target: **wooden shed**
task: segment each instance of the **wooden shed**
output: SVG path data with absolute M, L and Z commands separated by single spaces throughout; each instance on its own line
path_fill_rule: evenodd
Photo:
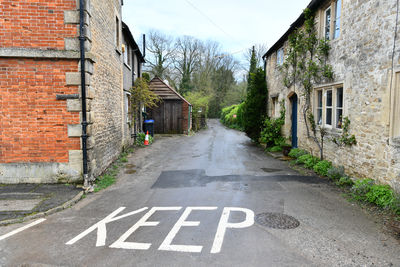
M 154 120 L 154 133 L 159 134 L 178 134 L 183 133 L 187 134 L 191 129 L 191 104 L 184 98 L 166 82 L 155 76 L 150 82 L 149 88 L 162 99 L 158 106 L 152 109 L 147 109 L 148 118 Z

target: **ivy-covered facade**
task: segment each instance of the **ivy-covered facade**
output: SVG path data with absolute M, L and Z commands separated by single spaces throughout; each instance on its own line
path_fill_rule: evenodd
M 368 177 L 391 186 L 400 192 L 400 52 L 397 1 L 370 0 L 366 1 L 336 0 L 313 0 L 307 7 L 313 16 L 313 26 L 317 42 L 315 53 L 293 53 L 293 47 L 300 51 L 311 49 L 307 46 L 310 42 L 306 35 L 300 36 L 303 40 L 296 43 L 299 47 L 290 42 L 299 31 L 307 32 L 307 18 L 304 13 L 295 21 L 289 29 L 264 55 L 268 93 L 268 116 L 279 118 L 282 100 L 286 109 L 285 124 L 282 129 L 284 136 L 290 139 L 293 145 L 307 150 L 316 156 L 320 156 L 321 133 L 323 133 L 323 150 L 324 158 L 331 161 L 337 166 L 342 165 L 348 174 L 357 177 Z M 325 42 L 328 44 L 329 50 L 325 59 L 318 54 L 318 45 Z M 286 65 L 295 62 L 291 68 Z M 321 75 L 315 75 L 319 70 Z

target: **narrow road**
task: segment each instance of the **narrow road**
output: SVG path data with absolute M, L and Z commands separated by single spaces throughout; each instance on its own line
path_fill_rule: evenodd
M 102 192 L 90 195 L 68 210 L 52 215 L 34 225 L 22 224 L 0 227 L 0 237 L 25 225 L 24 229 L 0 241 L 0 266 L 223 266 L 400 266 L 400 245 L 395 239 L 387 235 L 355 205 L 348 202 L 331 186 L 319 178 L 302 176 L 287 167 L 287 163 L 266 156 L 261 149 L 253 145 L 243 133 L 225 128 L 217 120 L 210 120 L 208 129 L 193 136 L 160 137 L 152 146 L 136 151 L 129 160 L 128 167 L 121 174 L 116 184 Z

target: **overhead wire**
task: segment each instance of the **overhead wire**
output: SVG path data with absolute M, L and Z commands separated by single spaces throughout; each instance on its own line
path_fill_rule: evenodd
M 197 7 L 191 2 L 189 0 L 185 0 L 189 5 L 204 17 L 213 25 L 222 32 L 229 37 L 233 39 L 231 40 L 243 48 L 239 51 L 228 53 L 231 54 L 231 55 L 239 53 L 247 49 L 249 48 L 244 48 L 241 46 L 243 45 L 238 43 L 240 42 L 235 41 L 235 38 L 221 27 L 216 23 L 206 14 L 200 9 Z

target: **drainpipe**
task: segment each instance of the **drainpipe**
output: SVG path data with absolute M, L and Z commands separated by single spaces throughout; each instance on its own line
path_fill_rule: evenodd
M 79 5 L 80 13 L 79 11 L 80 19 L 80 27 L 79 25 L 80 33 L 79 37 L 80 45 L 80 52 L 81 74 L 81 92 L 82 114 L 82 141 L 83 163 L 83 168 L 84 188 L 90 188 L 88 171 L 87 154 L 87 137 L 88 139 L 87 130 L 87 124 L 88 126 L 86 112 L 87 111 L 86 106 L 86 90 L 85 67 L 85 49 L 84 44 L 85 46 L 84 25 L 84 0 L 79 0 Z

